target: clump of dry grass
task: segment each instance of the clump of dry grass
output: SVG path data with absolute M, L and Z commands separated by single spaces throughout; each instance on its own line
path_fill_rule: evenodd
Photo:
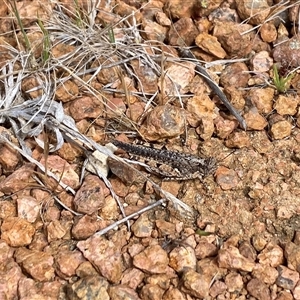
M 155 105 L 152 101 L 156 94 L 151 95 L 144 93 L 142 83 L 131 67 L 130 62 L 135 59 L 151 68 L 157 77 L 161 76 L 161 50 L 157 42 L 155 47 L 148 43 L 143 44 L 136 24 L 134 14 L 126 18 L 118 19 L 117 23 L 104 25 L 95 23 L 96 12 L 92 7 L 89 13 L 80 10 L 78 5 L 73 13 L 59 4 L 57 4 L 48 21 L 37 18 L 37 26 L 32 26 L 28 32 L 24 28 L 16 7 L 12 7 L 18 22 L 25 44 L 25 49 L 21 46 L 24 42 L 18 40 L 19 47 L 15 48 L 10 45 L 2 46 L 2 50 L 9 54 L 9 59 L 1 63 L 0 78 L 1 97 L 0 104 L 0 122 L 11 128 L 18 141 L 20 146 L 14 144 L 5 136 L 0 137 L 1 142 L 8 144 L 49 176 L 55 179 L 68 192 L 75 194 L 75 191 L 66 185 L 42 164 L 33 158 L 30 149 L 25 142 L 27 138 L 35 138 L 36 144 L 45 149 L 45 142 L 40 137 L 44 130 L 51 134 L 53 143 L 47 146 L 47 151 L 54 152 L 61 148 L 66 140 L 81 146 L 86 150 L 97 150 L 107 156 L 119 160 L 110 149 L 95 142 L 85 135 L 79 132 L 73 119 L 65 113 L 61 102 L 56 100 L 56 89 L 70 80 L 76 83 L 82 93 L 87 93 L 102 102 L 106 109 L 111 109 L 111 105 L 107 105 L 110 100 L 106 97 L 107 93 L 116 93 L 123 94 L 128 100 L 130 93 L 126 85 L 125 77 L 129 77 L 140 86 L 140 91 L 135 93 L 135 96 L 148 103 L 146 107 Z M 114 73 L 114 79 L 120 82 L 121 89 L 112 88 L 112 83 L 104 84 L 100 90 L 94 87 L 94 82 L 98 75 L 107 70 Z M 164 191 L 160 187 L 150 180 L 152 184 L 164 198 L 172 201 L 176 207 L 184 209 L 185 213 L 192 213 L 192 209 L 172 195 Z M 118 198 L 114 192 L 108 179 L 99 169 L 95 168 L 97 174 L 105 183 L 119 204 L 124 217 L 126 217 Z M 124 114 L 117 118 L 134 132 L 138 132 L 138 125 Z M 38 49 L 33 47 L 29 37 L 31 32 L 39 32 L 42 37 L 38 47 L 42 48 L 39 55 Z M 30 88 L 23 88 L 26 80 L 31 82 Z M 20 39 L 19 35 L 15 36 Z

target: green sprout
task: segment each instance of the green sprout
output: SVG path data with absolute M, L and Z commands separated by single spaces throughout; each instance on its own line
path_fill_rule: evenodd
M 288 75 L 284 77 L 280 75 L 279 76 L 278 67 L 275 63 L 273 66 L 273 82 L 276 88 L 280 93 L 284 93 L 288 90 L 290 86 L 290 82 L 295 75 L 295 73 L 291 73 Z
M 199 235 L 200 236 L 207 236 L 215 234 L 211 232 L 207 232 L 198 228 L 195 233 Z
M 74 0 L 76 14 L 75 12 L 76 22 L 76 23 L 79 29 L 80 28 L 84 28 L 84 24 L 83 20 L 81 16 L 81 10 L 78 0 Z
M 16 2 L 15 0 L 10 2 L 13 12 L 16 18 L 21 31 L 24 38 L 25 43 L 25 47 L 26 51 L 27 52 L 29 53 L 31 49 L 31 45 L 22 22 L 19 12 L 17 8 Z
M 38 22 L 38 26 L 39 26 L 41 30 L 44 35 L 43 44 L 42 56 L 42 60 L 45 64 L 49 59 L 50 57 L 50 53 L 51 45 L 50 38 L 48 30 L 45 28 L 43 22 L 42 22 L 39 17 L 37 20 Z

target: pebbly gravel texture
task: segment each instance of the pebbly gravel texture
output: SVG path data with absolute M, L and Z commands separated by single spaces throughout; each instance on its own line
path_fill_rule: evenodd
M 0 70 L 1 116 L 0 141 L 0 299 L 53 299 L 147 300 L 238 299 L 281 300 L 300 299 L 300 114 L 299 81 L 300 43 L 298 35 L 299 2 L 246 1 L 164 0 L 141 1 L 127 0 L 100 1 L 95 8 L 89 1 L 64 2 L 34 1 L 22 0 L 11 6 L 0 0 Z M 144 140 L 156 147 L 216 159 L 218 163 L 216 173 L 201 180 L 167 181 L 146 171 L 141 165 L 130 166 L 112 158 L 101 160 L 93 147 L 66 131 L 74 125 L 83 136 L 103 145 L 114 139 L 130 143 Z M 188 47 L 246 122 L 247 130 L 243 129 L 197 71 L 193 62 L 180 57 L 179 47 Z M 99 231 L 128 215 L 137 212 L 167 195 L 157 190 L 157 185 L 189 206 L 193 212 L 192 217 L 169 201 L 129 220 L 130 230 L 124 222 L 101 236 Z M 88 165 L 89 172 L 81 176 L 85 158 L 93 154 L 107 174 L 107 182 Z M 32 48 L 27 49 L 26 40 L 16 17 L 17 10 Z M 50 176 L 27 157 L 35 160 L 56 176 Z M 116 156 L 130 158 L 125 151 L 116 148 Z M 45 49 L 51 58 L 45 59 Z M 46 48 L 49 35 L 50 49 Z

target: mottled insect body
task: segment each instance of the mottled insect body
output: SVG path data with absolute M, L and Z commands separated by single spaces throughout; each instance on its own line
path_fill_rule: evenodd
M 163 176 L 165 180 L 186 180 L 193 179 L 197 178 L 202 179 L 207 176 L 214 173 L 217 167 L 217 162 L 213 157 L 205 158 L 201 158 L 194 155 L 188 154 L 183 153 L 175 151 L 171 151 L 163 149 L 157 149 L 149 147 L 138 145 L 134 145 L 115 140 L 111 142 L 119 148 L 127 152 L 147 159 L 153 160 L 161 164 L 159 167 L 148 166 L 147 170 L 156 174 Z M 166 165 L 167 172 L 163 167 L 163 165 Z

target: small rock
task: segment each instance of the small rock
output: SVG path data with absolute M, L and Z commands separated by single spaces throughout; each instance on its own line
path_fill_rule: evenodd
M 214 132 L 214 122 L 212 117 L 202 117 L 200 120 L 200 125 L 196 129 L 197 134 L 205 141 L 211 139 L 212 136 Z
M 290 269 L 295 270 L 300 273 L 300 246 L 292 242 L 288 242 L 285 247 L 284 251 L 284 255 L 287 261 L 287 265 Z
M 67 232 L 65 227 L 61 224 L 61 222 L 57 220 L 53 220 L 48 224 L 46 228 L 47 230 L 47 238 L 48 242 L 49 242 L 61 239 L 62 238 L 66 235 Z
M 224 92 L 230 101 L 231 104 L 238 110 L 243 110 L 245 106 L 244 92 L 233 86 L 228 86 L 224 87 Z
M 250 110 L 250 111 L 243 115 L 247 125 L 247 127 L 250 130 L 263 130 L 267 125 L 268 124 L 265 118 L 258 113 L 258 112 L 254 110 Z
M 141 184 L 145 182 L 146 178 L 141 175 L 138 170 L 131 166 L 120 161 L 115 160 L 110 158 L 108 158 L 108 164 L 109 168 L 113 174 L 117 176 L 124 184 L 131 185 L 135 183 L 137 184 Z M 119 195 L 123 195 L 118 192 L 117 191 L 122 187 L 119 183 L 116 190 L 113 186 L 115 192 Z M 124 197 L 126 195 L 127 191 L 127 189 L 126 189 L 125 193 Z
M 278 219 L 289 219 L 294 215 L 294 211 L 292 211 L 289 207 L 283 206 L 278 206 L 276 210 L 276 215 Z
M 128 247 L 128 252 L 131 257 L 133 257 L 138 254 L 142 252 L 145 248 L 143 245 L 139 244 L 133 244 L 129 246 Z
M 158 229 L 161 236 L 172 235 L 174 235 L 176 231 L 176 228 L 174 223 L 169 222 L 162 220 L 156 220 L 155 222 L 156 226 Z
M 27 248 L 18 248 L 15 253 L 15 258 L 17 263 L 21 265 L 24 270 L 34 279 L 40 281 L 44 281 L 44 282 L 53 280 L 55 275 L 54 271 L 55 271 L 53 266 L 54 262 L 53 257 L 49 254 L 44 252 L 26 249 Z
M 200 298 L 204 298 L 208 297 L 211 280 L 211 278 L 205 275 L 200 274 L 195 271 L 191 269 L 187 269 L 183 274 L 181 279 L 182 283 L 182 291 L 187 293 L 192 296 Z
M 279 275 L 276 281 L 276 284 L 284 289 L 291 290 L 295 287 L 299 279 L 299 273 L 288 268 L 284 266 L 281 265 L 277 267 L 279 274 Z
M 258 264 L 257 263 L 252 273 L 253 276 L 258 279 L 269 285 L 274 284 L 277 278 L 279 273 L 278 272 L 276 269 L 268 265 Z
M 5 219 L 9 217 L 16 217 L 17 215 L 16 206 L 10 201 L 0 201 L 0 219 L 4 220 Z
M 60 157 L 64 159 L 70 163 L 74 162 L 77 159 L 81 156 L 82 156 L 83 152 L 78 148 L 71 143 L 64 142 L 64 143 L 61 148 L 57 151 Z
M 269 15 L 271 9 L 266 0 L 258 0 L 254 5 L 249 2 L 239 1 L 235 4 L 237 4 L 237 9 L 238 13 L 242 20 L 248 19 L 249 24 L 258 25 L 263 24 L 265 20 Z
M 145 284 L 142 288 L 140 294 L 143 300 L 155 300 L 162 299 L 164 292 L 164 290 L 158 286 L 153 284 Z
M 78 84 L 74 83 L 72 80 L 67 80 L 62 84 L 57 86 L 55 90 L 55 99 L 64 103 L 65 103 L 74 99 L 78 96 L 79 92 Z
M 173 19 L 177 19 L 190 18 L 192 15 L 192 13 L 194 10 L 195 1 L 193 0 L 189 0 L 184 3 L 181 2 L 183 1 L 177 0 L 172 0 L 168 1 L 168 9 Z
M 166 273 L 168 266 L 169 260 L 166 251 L 165 251 L 158 245 L 154 245 L 148 247 L 144 250 L 133 257 L 133 265 L 138 268 L 143 270 L 151 274 L 157 274 Z
M 196 270 L 196 258 L 194 249 L 188 246 L 179 246 L 172 250 L 169 255 L 169 263 L 170 267 L 174 269 L 176 272 L 180 272 L 184 270 L 185 268 L 189 268 L 195 270 Z
M 159 80 L 158 85 L 161 92 L 164 92 L 165 96 L 169 97 L 173 95 L 177 97 L 179 93 L 183 93 L 189 90 L 189 85 L 195 75 L 195 66 L 188 62 L 184 62 L 180 64 L 171 64 L 167 67 L 165 71 L 168 76 L 164 76 L 164 80 Z M 165 103 L 160 103 L 163 104 Z
M 270 140 L 269 139 L 265 131 L 256 132 L 258 131 L 251 133 L 251 138 L 250 140 L 251 144 L 258 153 L 263 154 L 270 153 L 272 150 L 273 152 L 274 147 Z
M 276 298 L 276 300 L 291 300 L 295 299 L 297 300 L 300 298 L 293 297 L 293 296 L 290 291 L 282 291 L 280 292 L 279 292 Z
M 176 22 L 171 27 L 168 33 L 168 40 L 170 45 L 173 46 L 190 46 L 194 43 L 195 39 L 199 32 L 192 19 L 187 17 L 182 17 L 184 18 L 181 18 Z
M 114 283 L 118 283 L 122 276 L 123 265 L 122 258 L 121 247 L 124 247 L 119 241 L 115 242 L 109 241 L 101 236 L 94 235 L 86 240 L 77 243 L 77 247 L 83 254 L 99 271 L 102 275 L 110 281 Z
M 5 298 L 3 299 L 18 299 L 20 295 L 19 296 L 20 288 L 20 282 L 21 278 L 24 278 L 24 274 L 22 272 L 21 267 L 17 264 L 13 258 L 9 258 L 9 259 L 4 261 L 1 265 L 0 274 L 1 278 L 1 282 L 0 287 L 1 285 L 2 294 Z
M 116 200 L 110 195 L 106 197 L 103 205 L 101 209 L 100 210 L 99 215 L 102 219 L 107 220 L 113 220 L 117 218 L 119 214 L 119 208 Z
M 205 33 L 201 33 L 196 37 L 195 42 L 198 47 L 204 51 L 215 56 L 216 57 L 222 59 L 226 56 L 226 53 L 219 42 L 218 42 L 217 38 L 204 32 Z
M 39 215 L 40 214 L 40 210 L 39 203 L 34 197 L 28 196 L 23 196 L 19 197 L 18 196 L 17 203 L 18 215 L 19 217 L 24 219 L 31 223 L 34 223 Z
M 284 38 L 288 39 L 289 33 L 287 29 L 283 23 L 281 21 L 277 30 L 278 32 L 278 39 Z
M 89 261 L 84 261 L 86 262 L 81 263 L 76 270 L 76 275 L 81 278 L 86 277 L 91 275 L 96 276 L 98 276 L 99 275 L 95 268 L 92 265 Z
M 208 257 L 197 261 L 197 272 L 208 278 L 212 279 L 213 278 L 218 274 L 225 277 L 226 273 L 227 275 L 227 270 L 218 266 L 218 261 L 217 263 L 216 257 Z
M 125 185 L 120 179 L 116 177 L 112 177 L 110 180 L 110 182 L 112 186 L 112 188 L 119 197 L 126 197 L 128 193 L 128 186 Z
M 98 221 L 96 216 L 94 215 L 91 216 L 87 215 L 83 215 L 85 216 L 75 218 L 75 220 L 74 224 L 72 228 L 72 234 L 75 239 L 80 240 L 86 239 L 94 234 L 99 228 L 99 221 Z
M 221 74 L 220 79 L 220 84 L 225 87 L 230 86 L 234 86 L 235 88 L 239 88 L 246 87 L 248 83 L 248 81 L 250 77 L 248 68 L 245 63 L 239 62 L 231 64 L 230 64 L 225 68 Z
M 270 242 L 262 251 L 258 256 L 259 263 L 263 264 L 264 265 L 269 265 L 272 267 L 276 267 L 283 263 L 283 252 L 282 248 L 277 245 Z
M 210 293 L 209 291 L 210 296 L 214 299 L 216 299 L 217 296 L 223 293 L 227 290 L 227 286 L 224 282 L 217 280 L 216 280 L 210 289 Z
M 265 247 L 267 243 L 266 239 L 259 234 L 254 234 L 256 235 L 253 235 L 252 239 L 252 243 L 254 247 L 257 250 L 255 251 L 260 251 Z
M 239 249 L 240 253 L 245 257 L 254 262 L 256 261 L 257 255 L 255 250 L 251 244 L 247 241 L 244 241 L 240 244 Z
M 217 246 L 208 241 L 205 237 L 201 237 L 201 238 L 198 244 L 195 249 L 195 254 L 197 259 L 203 259 L 203 258 L 216 256 L 218 251 Z
M 267 23 L 263 23 L 260 29 L 260 34 L 263 41 L 269 43 L 274 42 L 277 38 L 277 30 L 275 26 L 272 22 L 265 22 Z
M 85 260 L 83 257 L 82 253 L 77 250 L 72 251 L 62 249 L 64 250 L 59 250 L 59 251 L 55 258 L 56 264 L 56 270 L 62 278 L 67 279 L 71 277 L 72 276 L 76 275 L 76 271 L 80 264 L 84 262 Z
M 69 54 L 76 50 L 76 46 L 74 45 L 70 45 L 62 43 L 58 43 L 54 45 L 51 50 L 51 55 L 52 53 L 53 58 L 60 58 L 65 55 L 68 54 Z
M 18 286 L 18 293 L 19 299 L 54 299 L 58 299 L 62 288 L 62 283 L 58 281 L 47 282 L 41 283 L 42 282 L 37 282 L 30 278 L 26 278 L 24 277 L 20 279 Z
M 154 274 L 156 275 L 152 275 L 146 278 L 145 283 L 147 283 L 159 286 L 161 288 L 164 290 L 166 290 L 170 288 L 170 284 L 171 280 L 170 276 L 166 274 Z
M 4 240 L 0 240 L 0 262 L 3 267 L 7 261 L 13 257 L 14 252 L 12 248 L 10 247 L 9 246 Z
M 35 165 L 33 164 L 25 163 L 23 166 L 4 179 L 0 184 L 0 191 L 4 193 L 5 194 L 12 194 L 26 189 L 29 186 L 33 186 L 31 185 L 35 182 L 32 178 L 32 175 L 34 171 Z
M 172 287 L 166 291 L 163 296 L 162 300 L 175 300 L 173 299 L 180 300 L 185 300 L 186 298 L 182 292 L 176 288 Z
M 140 132 L 147 140 L 153 141 L 168 138 L 176 137 L 180 135 L 184 132 L 185 119 L 183 110 L 177 107 L 169 105 L 164 105 L 162 106 L 157 106 L 149 113 L 147 117 L 146 124 L 141 126 Z
M 229 190 L 233 189 L 238 185 L 239 181 L 238 177 L 235 171 L 222 166 L 220 166 L 217 170 L 215 174 L 216 178 L 216 181 L 220 186 L 223 190 Z
M 244 286 L 243 279 L 241 275 L 235 272 L 230 272 L 225 278 L 225 283 L 227 287 L 228 292 L 233 293 L 240 293 Z
M 235 131 L 229 135 L 227 140 L 225 142 L 226 147 L 231 148 L 239 148 L 239 149 L 250 146 L 250 142 L 249 135 L 244 131 L 237 132 Z
M 73 202 L 76 210 L 81 213 L 88 214 L 92 214 L 97 211 L 103 207 L 105 198 L 104 193 L 105 186 L 101 179 L 97 176 L 91 175 L 87 175 L 82 185 L 76 194 Z
M 198 96 L 202 97 L 205 94 L 210 94 L 211 92 L 211 90 L 204 78 L 197 74 L 193 77 L 193 78 L 189 85 L 189 88 L 190 92 L 194 94 L 194 96 Z M 218 81 L 218 77 L 215 78 L 215 76 L 208 68 L 207 71 L 210 76 L 211 77 Z
M 136 290 L 137 287 L 141 284 L 144 279 L 145 276 L 143 272 L 140 270 L 136 268 L 129 268 L 124 271 L 121 281 L 121 284 L 124 285 L 129 286 L 131 289 Z
M 131 120 L 135 122 L 139 122 L 145 110 L 145 103 L 141 102 L 136 102 L 132 104 L 131 104 L 129 108 L 127 109 L 126 114 Z
M 281 43 L 274 48 L 273 52 L 273 56 L 274 60 L 284 66 L 286 65 L 290 67 L 288 68 L 298 67 L 300 63 L 300 39 L 298 35 L 296 35 L 296 36 L 292 38 Z
M 9 245 L 13 247 L 21 247 L 26 246 L 30 244 L 33 238 L 33 236 L 35 232 L 35 228 L 31 223 L 24 219 L 17 217 L 9 217 L 5 219 L 4 219 L 1 226 L 1 239 L 2 239 Z
M 172 22 L 171 21 L 164 12 L 160 11 L 159 11 L 155 13 L 155 18 L 158 24 L 159 24 L 163 26 L 171 26 Z
M 272 112 L 273 108 L 274 90 L 273 88 L 254 88 L 249 91 L 248 95 L 251 100 L 251 101 L 258 111 L 260 113 L 268 114 Z
M 214 10 L 211 13 L 208 17 L 209 20 L 212 21 L 218 20 L 219 21 L 227 21 L 236 22 L 240 22 L 240 19 L 238 15 L 236 10 L 228 7 L 219 7 Z
M 124 99 L 120 97 L 113 97 L 108 100 L 106 105 L 107 111 L 107 117 L 110 117 L 123 116 L 126 110 L 126 106 L 124 102 Z M 131 101 L 130 102 L 131 104 Z
M 235 269 L 248 272 L 252 272 L 253 268 L 255 267 L 255 263 L 252 262 L 240 254 L 239 250 L 233 246 L 229 246 L 227 249 L 223 249 L 219 250 L 218 257 L 218 264 L 220 268 Z
M 299 246 L 300 244 L 300 231 L 298 230 L 295 231 L 294 239 L 293 240 L 294 244 Z
M 300 280 L 296 285 L 293 291 L 293 294 L 294 298 L 292 299 L 299 300 L 300 298 Z
M 156 22 L 151 21 L 146 19 L 143 19 L 142 24 L 142 29 L 141 33 L 142 37 L 146 40 L 150 40 L 162 42 L 166 39 L 168 28 L 165 27 L 161 25 Z
M 68 162 L 57 155 L 49 155 L 47 158 L 47 167 L 51 172 L 55 174 L 59 181 L 60 181 L 74 189 L 77 189 L 79 186 L 79 178 L 78 174 L 74 171 L 73 167 Z M 57 186 L 57 181 L 53 179 L 48 177 L 47 179 L 49 184 L 53 184 L 53 186 Z M 44 156 L 39 162 L 45 166 L 46 163 L 45 158 Z
M 150 237 L 153 229 L 153 223 L 151 222 L 150 221 L 147 214 L 142 214 L 134 223 L 131 227 L 132 230 L 134 235 L 137 237 L 141 238 Z
M 203 94 L 202 96 L 195 96 L 189 99 L 187 103 L 187 111 L 188 111 L 194 114 L 199 118 L 207 117 L 208 118 L 212 118 L 216 117 L 216 115 L 214 111 L 215 107 L 215 103 L 211 100 L 207 94 Z
M 132 289 L 125 285 L 116 285 L 112 286 L 109 286 L 108 292 L 110 297 L 110 300 L 128 300 L 126 299 L 135 300 L 141 300 L 136 292 Z M 144 299 L 146 299 L 145 297 Z
M 109 285 L 106 279 L 98 275 L 99 276 L 91 275 L 80 279 L 74 283 L 67 286 L 67 294 L 69 298 L 69 299 L 80 300 L 86 300 L 93 299 L 110 300 L 110 296 L 108 294 L 108 287 Z
M 255 72 L 268 72 L 273 64 L 273 60 L 270 56 L 268 51 L 261 51 L 259 52 L 253 56 L 252 60 L 253 70 Z
M 69 108 L 70 115 L 75 119 L 73 120 L 79 121 L 86 118 L 97 118 L 103 114 L 103 105 L 98 99 L 90 97 L 91 96 L 86 96 L 75 99 L 71 102 Z
M 285 120 L 282 120 L 272 125 L 271 130 L 272 137 L 275 139 L 283 139 L 291 135 L 292 127 L 291 123 Z
M 39 88 L 38 79 L 33 76 L 28 76 L 22 80 L 21 87 L 22 91 L 26 94 L 33 99 L 38 97 L 42 96 L 43 92 L 41 88 Z M 35 90 L 31 91 L 29 91 L 33 89 Z
M 17 150 L 12 149 L 9 145 L 1 144 L 0 151 L 0 163 L 2 168 L 5 173 L 9 173 L 16 170 L 17 167 L 20 161 L 20 155 Z M 3 132 L 4 131 L 0 132 L 3 133 Z
M 249 293 L 254 297 L 259 300 L 271 300 L 270 292 L 267 286 L 260 280 L 256 278 L 254 278 L 249 281 L 246 288 Z
M 254 31 L 251 31 L 252 27 L 250 24 L 238 24 L 235 22 L 231 22 L 221 21 L 215 20 L 215 24 L 213 30 L 213 36 L 217 37 L 219 42 L 221 43 L 222 47 L 227 53 L 230 56 L 244 57 L 248 56 L 251 52 L 253 48 L 253 41 L 255 37 Z M 248 31 L 247 35 L 241 33 Z M 248 77 L 250 77 L 247 73 Z
M 223 139 L 227 138 L 233 131 L 236 127 L 236 121 L 225 119 L 220 116 L 218 116 L 218 117 L 214 119 L 214 122 L 216 130 L 217 136 Z
M 45 233 L 37 232 L 36 232 L 34 236 L 33 241 L 31 243 L 28 248 L 32 250 L 42 251 L 48 244 L 47 238 Z
M 275 109 L 276 109 L 278 114 L 283 115 L 295 115 L 297 112 L 297 107 L 299 103 L 299 97 L 297 96 L 295 97 L 280 95 L 279 96 L 275 103 L 274 108 Z
M 96 60 L 94 62 L 91 66 L 92 68 L 95 67 L 100 69 L 96 76 L 98 81 L 103 85 L 115 83 L 117 82 L 119 78 L 117 75 L 121 73 L 119 66 L 113 67 L 106 67 L 110 65 L 116 64 L 119 58 L 115 55 L 111 56 L 103 57 L 101 56 Z M 95 107 L 96 109 L 95 113 L 96 112 L 98 112 L 99 108 L 103 108 L 103 104 L 97 99 L 88 97 L 89 96 L 84 96 L 83 99 L 89 98 L 97 101 L 86 100 L 88 105 L 87 104 L 87 108 L 90 108 Z M 87 113 L 91 113 L 93 112 L 88 109 Z M 79 114 L 78 117 L 80 117 Z M 101 114 L 102 116 L 102 111 Z
M 181 187 L 180 183 L 177 181 L 163 181 L 161 184 L 161 188 L 165 191 L 166 191 L 174 195 L 175 196 L 177 196 L 179 191 Z

